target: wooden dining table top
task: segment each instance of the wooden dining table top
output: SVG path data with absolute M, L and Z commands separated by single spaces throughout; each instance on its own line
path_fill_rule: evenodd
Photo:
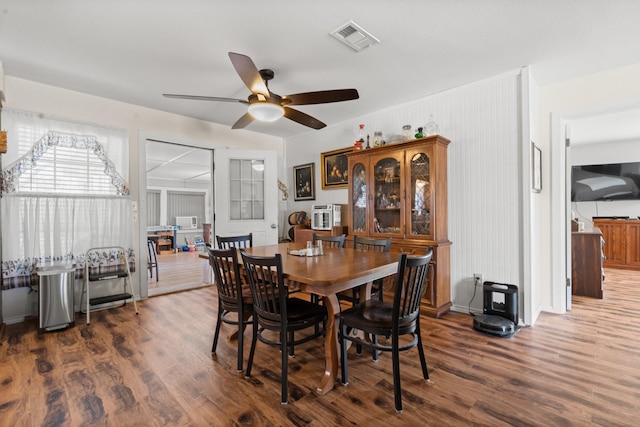
M 397 269 L 398 254 L 358 250 L 350 248 L 339 248 L 327 247 L 323 248 L 324 254 L 310 257 L 289 254 L 288 251 L 303 249 L 302 245 L 294 243 L 280 243 L 275 245 L 258 246 L 246 249 L 246 253 L 257 256 L 274 256 L 277 252 L 282 255 L 283 274 L 288 281 L 303 285 L 303 290 L 322 296 L 334 294 L 395 273 Z

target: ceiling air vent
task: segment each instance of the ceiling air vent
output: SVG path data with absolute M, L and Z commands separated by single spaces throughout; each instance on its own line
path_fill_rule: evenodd
M 375 44 L 379 43 L 379 40 L 352 21 L 349 21 L 333 31 L 329 34 L 357 52 Z

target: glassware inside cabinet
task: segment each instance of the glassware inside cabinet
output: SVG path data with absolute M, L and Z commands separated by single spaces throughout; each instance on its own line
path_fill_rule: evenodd
M 352 175 L 352 198 L 351 202 L 353 206 L 352 213 L 352 232 L 357 233 L 361 233 L 366 232 L 367 209 L 367 179 L 365 166 L 361 163 L 356 163 L 353 168 Z
M 411 202 L 410 231 L 411 235 L 417 235 L 426 236 L 431 235 L 431 194 L 429 170 L 430 168 L 430 160 L 427 154 L 423 153 L 417 153 L 412 157 L 410 167 L 411 179 L 410 186 Z
M 374 203 L 373 233 L 398 234 L 401 232 L 401 202 L 402 204 L 400 181 L 400 164 L 398 160 L 394 158 L 383 158 L 374 165 L 375 174 L 374 179 L 375 192 Z

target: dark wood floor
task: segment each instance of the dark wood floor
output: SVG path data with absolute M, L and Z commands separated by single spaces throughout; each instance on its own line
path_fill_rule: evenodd
M 574 297 L 573 310 L 567 315 L 542 314 L 534 327 L 521 329 L 512 339 L 495 338 L 472 331 L 472 317 L 452 312 L 439 319 L 423 318 L 423 336 L 432 381 L 422 381 L 416 349 L 401 354 L 404 412 L 394 412 L 390 355 L 384 354 L 376 365 L 366 356 L 349 352 L 350 385 L 340 385 L 323 397 L 313 393 L 324 367 L 322 341 L 315 341 L 300 346 L 290 364 L 290 404 L 280 406 L 279 357 L 277 350 L 259 344 L 252 379 L 246 379 L 235 370 L 236 343 L 221 339 L 217 355 L 210 355 L 216 307 L 215 287 L 211 287 L 151 298 L 139 304 L 140 314 L 136 317 L 132 306 L 97 312 L 89 326 L 82 323 L 83 315 L 78 315 L 78 325 L 68 330 L 37 335 L 35 322 L 7 326 L 0 350 L 0 426 L 81 425 L 290 426 L 407 425 L 554 426 L 635 426 L 640 421 L 640 273 L 608 270 L 604 300 Z M 233 333 L 230 326 L 224 325 L 223 336 Z

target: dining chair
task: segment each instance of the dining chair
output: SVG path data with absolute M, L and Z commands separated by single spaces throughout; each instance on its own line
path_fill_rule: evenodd
M 380 239 L 367 238 L 358 236 L 354 236 L 354 248 L 364 250 L 368 250 L 384 252 L 389 252 L 392 242 L 392 238 Z
M 159 281 L 158 262 L 155 242 L 149 239 L 147 240 L 148 258 L 148 269 L 150 274 L 150 278 L 153 278 L 153 270 L 155 267 L 156 273 L 156 281 Z
M 221 323 L 225 323 L 238 326 L 237 372 L 243 371 L 243 352 L 244 344 L 243 333 L 246 326 L 254 323 L 250 319 L 253 313 L 251 290 L 247 285 L 243 286 L 239 268 L 237 250 L 233 248 L 227 249 L 208 249 L 210 265 L 214 273 L 216 287 L 218 292 L 218 309 L 216 325 L 212 349 L 212 353 L 216 352 Z M 233 312 L 237 317 L 229 316 Z
M 242 248 L 240 251 L 252 294 L 254 306 L 252 343 L 245 376 L 250 377 L 257 339 L 268 345 L 279 347 L 281 354 L 281 404 L 288 404 L 288 357 L 294 355 L 294 346 L 307 342 L 317 337 L 324 335 L 324 330 L 310 332 L 295 340 L 294 333 L 317 325 L 326 321 L 327 312 L 325 307 L 305 300 L 290 296 L 283 275 L 281 253 L 271 257 L 254 256 L 247 254 Z M 263 331 L 277 332 L 277 338 L 270 338 L 269 334 L 263 335 Z
M 355 249 L 369 251 L 389 252 L 393 238 L 380 239 L 364 238 L 365 237 L 354 236 L 353 244 Z M 378 294 L 377 295 L 379 301 L 383 301 L 384 292 L 383 291 L 383 279 L 379 279 L 373 282 L 372 295 Z M 360 300 L 359 289 L 353 289 L 353 298 L 356 304 Z
M 348 369 L 347 340 L 359 345 L 370 346 L 374 353 L 385 351 L 392 353 L 392 362 L 395 408 L 398 413 L 402 411 L 399 352 L 410 349 L 417 346 L 424 379 L 429 380 L 427 365 L 425 358 L 420 329 L 420 304 L 425 288 L 426 278 L 433 252 L 430 250 L 426 255 L 418 256 L 409 256 L 401 254 L 398 263 L 394 293 L 393 303 L 386 302 L 373 299 L 362 302 L 343 312 L 339 316 L 339 335 L 341 354 L 341 376 L 343 385 L 348 385 Z M 368 340 L 360 335 L 356 336 L 347 332 L 354 328 L 374 336 L 384 336 L 388 339 L 383 343 Z M 409 335 L 412 340 L 400 342 L 399 337 Z
M 327 247 L 344 248 L 345 241 L 346 235 L 344 234 L 339 235 L 335 236 L 325 235 L 320 235 L 316 233 L 313 233 L 312 238 L 312 243 L 315 247 L 318 241 L 322 241 L 325 246 Z M 315 303 L 320 303 L 319 297 L 315 294 L 311 294 L 311 301 Z M 347 293 L 347 299 L 350 295 Z M 350 291 L 344 291 L 346 292 L 352 292 Z
M 237 248 L 248 248 L 253 246 L 252 233 L 247 234 L 249 235 L 233 236 L 228 236 L 224 237 L 216 235 L 216 239 L 217 243 L 219 249 L 227 249 L 232 247 Z
M 318 241 L 322 241 L 324 246 L 325 244 L 329 247 L 343 248 L 344 246 L 346 234 L 343 234 L 335 236 L 325 235 L 320 235 L 316 233 L 313 233 L 312 238 L 312 245 L 316 245 Z

